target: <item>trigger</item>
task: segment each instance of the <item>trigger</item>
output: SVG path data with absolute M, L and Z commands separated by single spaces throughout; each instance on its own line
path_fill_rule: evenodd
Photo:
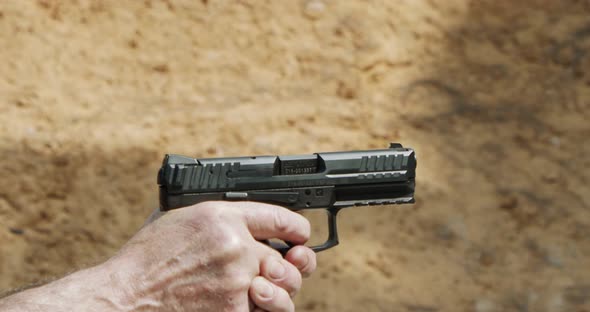
M 338 245 L 339 243 L 336 218 L 340 208 L 333 208 L 327 209 L 328 219 L 328 229 L 329 231 L 327 240 L 323 244 L 314 246 L 307 246 L 312 250 L 317 253 L 318 252 L 323 251 Z M 266 241 L 266 243 L 274 249 L 280 252 L 284 257 L 290 249 L 297 245 L 287 242 L 279 243 L 272 241 Z
M 337 230 L 337 224 L 336 217 L 337 219 L 337 214 L 341 208 L 333 208 L 327 209 L 328 219 L 328 229 L 329 231 L 327 240 L 323 244 L 310 247 L 315 253 L 326 250 L 335 246 L 339 244 L 339 240 Z
M 284 257 L 285 257 L 289 250 L 296 245 L 288 242 L 284 242 L 282 243 L 274 241 L 267 240 L 264 242 L 272 248 L 278 251 Z

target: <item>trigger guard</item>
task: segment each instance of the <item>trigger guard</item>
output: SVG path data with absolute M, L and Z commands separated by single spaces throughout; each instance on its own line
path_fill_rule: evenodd
M 307 246 L 312 250 L 317 253 L 331 248 L 339 244 L 339 240 L 337 230 L 337 214 L 341 208 L 332 208 L 326 209 L 328 216 L 328 229 L 329 231 L 327 240 L 323 243 L 319 245 L 313 246 Z M 291 248 L 298 245 L 288 242 L 280 243 L 268 241 L 265 242 L 272 248 L 280 252 L 284 257 Z

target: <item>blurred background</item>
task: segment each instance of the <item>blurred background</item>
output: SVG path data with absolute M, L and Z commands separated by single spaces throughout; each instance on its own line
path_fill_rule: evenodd
M 0 257 L 0 290 L 5 290 L 84 267 L 110 257 L 138 229 L 157 204 L 156 173 L 165 152 L 199 157 L 302 153 L 387 147 L 390 140 L 415 148 L 418 156 L 417 203 L 412 206 L 380 206 L 346 210 L 340 213 L 341 246 L 319 254 L 319 271 L 306 282 L 297 302 L 298 311 L 402 311 L 413 312 L 466 311 L 486 312 L 501 311 L 590 311 L 590 1 L 427 0 L 365 1 L 308 0 L 286 1 L 224 1 L 8 0 L 0 2 Z M 325 225 L 313 218 L 315 235 Z

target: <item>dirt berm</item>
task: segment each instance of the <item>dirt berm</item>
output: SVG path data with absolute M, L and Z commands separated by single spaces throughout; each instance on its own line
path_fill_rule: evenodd
M 466 1 L 327 1 L 4 1 L 0 2 L 0 275 L 0 290 L 63 274 L 108 258 L 132 236 L 157 204 L 156 173 L 165 152 L 203 157 L 302 153 L 386 147 L 391 141 L 415 148 L 418 156 L 417 203 L 412 206 L 363 207 L 344 211 L 340 214 L 341 246 L 319 254 L 319 268 L 297 298 L 298 311 L 380 311 L 575 312 L 590 311 L 590 4 L 586 1 Z M 315 235 L 324 224 L 313 216 Z

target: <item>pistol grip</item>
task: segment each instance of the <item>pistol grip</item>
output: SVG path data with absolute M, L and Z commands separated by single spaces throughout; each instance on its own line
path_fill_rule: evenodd
M 323 244 L 314 246 L 309 246 L 315 253 L 326 250 L 335 246 L 339 244 L 338 234 L 337 229 L 337 213 L 343 208 L 330 208 L 326 209 L 328 217 L 328 238 Z M 280 245 L 274 244 L 270 244 L 272 248 L 273 248 L 280 252 L 284 257 L 290 249 L 296 245 L 292 244 L 289 242 L 285 242 L 285 244 Z

